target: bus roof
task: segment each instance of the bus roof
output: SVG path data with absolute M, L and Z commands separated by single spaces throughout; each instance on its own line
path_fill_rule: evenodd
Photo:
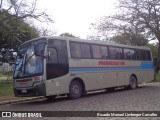
M 134 46 L 121 44 L 117 43 L 104 41 L 98 40 L 89 40 L 77 38 L 72 37 L 58 36 L 42 36 L 44 37 L 39 37 L 28 41 L 24 43 L 24 44 L 29 42 L 44 38 L 49 39 L 56 39 L 61 40 L 72 41 L 86 43 L 91 43 L 95 44 L 106 45 L 120 47 L 133 48 L 142 49 L 146 49 L 150 50 L 150 48 L 149 47 L 141 46 Z

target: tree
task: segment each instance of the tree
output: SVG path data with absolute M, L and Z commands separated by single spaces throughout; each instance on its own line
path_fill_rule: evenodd
M 144 39 L 144 36 L 140 35 L 136 35 L 133 33 L 121 33 L 120 35 L 116 35 L 111 38 L 111 39 L 117 43 L 124 44 L 128 45 L 141 46 L 147 45 L 148 41 L 145 37 Z
M 37 28 L 39 31 L 40 36 L 51 36 L 56 35 L 56 31 L 55 30 L 42 27 L 38 29 L 39 28 Z
M 49 16 L 46 12 L 46 10 L 42 11 L 40 11 L 37 7 L 37 0 L 0 0 L 0 8 L 1 14 L 0 18 L 0 24 L 3 24 L 4 25 L 12 20 L 12 17 L 8 16 L 5 17 L 1 17 L 2 16 L 4 15 L 2 14 L 6 12 L 11 14 L 13 14 L 11 15 L 18 17 L 16 18 L 25 20 L 30 19 L 35 19 L 41 22 L 54 22 Z
M 0 25 L 1 23 L 0 30 L 0 54 L 5 53 L 9 50 L 17 50 L 18 46 L 22 43 L 28 40 L 39 36 L 39 33 L 37 29 L 29 24 L 29 20 L 37 20 L 41 22 L 45 22 L 47 23 L 51 22 L 52 23 L 54 22 L 46 12 L 44 9 L 44 11 L 40 11 L 37 7 L 37 0 L 0 0 Z
M 14 47 L 16 43 L 21 43 L 32 38 L 37 37 L 38 32 L 35 28 L 30 26 L 27 22 L 30 19 L 35 19 L 41 22 L 52 22 L 53 24 L 53 21 L 45 11 L 40 11 L 37 7 L 37 0 L 0 0 L 0 22 L 1 26 L 0 30 L 1 34 L 0 42 L 3 43 L 7 44 L 9 47 L 11 43 Z M 8 42 L 9 38 L 11 40 Z M 27 38 L 28 36 L 29 38 L 29 39 Z M 14 44 L 12 44 L 13 42 Z
M 4 56 L 8 55 L 8 57 L 11 56 L 13 51 L 17 51 L 19 46 L 19 45 L 28 40 L 39 36 L 39 34 L 37 30 L 33 27 L 26 23 L 22 20 L 17 19 L 17 17 L 16 17 L 13 19 L 8 23 L 7 22 L 7 26 L 2 25 L 1 27 L 0 25 L 0 54 L 3 55 L 3 61 L 6 61 L 6 57 Z M 17 29 L 15 32 L 15 26 L 13 25 L 17 24 Z M 7 16 L 11 15 L 8 13 L 6 13 Z M 12 14 L 11 16 L 13 17 Z M 8 53 L 9 52 L 11 53 Z
M 67 33 L 63 33 L 58 36 L 72 37 L 77 38 L 79 38 L 74 35 L 66 32 Z
M 16 46 L 21 44 L 21 43 L 26 41 L 27 40 L 34 38 L 38 36 L 38 33 L 36 29 L 23 21 L 24 20 L 19 19 L 15 16 L 12 15 L 8 13 L 6 13 L 5 16 L 10 16 L 12 17 L 12 21 L 11 19 L 10 22 L 5 25 L 1 25 L 0 28 L 0 48 L 14 49 L 18 47 Z
M 158 51 L 158 44 L 157 43 L 153 44 L 154 43 L 146 45 L 151 49 L 153 59 L 157 58 L 158 53 L 157 49 Z
M 132 31 L 134 30 L 135 35 L 137 35 L 137 34 L 144 37 L 148 39 L 148 43 L 151 40 L 158 40 L 158 50 L 157 63 L 155 67 L 156 70 L 160 63 L 159 60 L 160 62 L 160 0 L 119 0 L 118 7 L 118 11 L 115 15 L 109 16 L 107 16 L 102 19 L 97 27 L 98 31 L 102 32 L 103 33 L 110 31 L 114 33 L 125 33 L 131 30 Z

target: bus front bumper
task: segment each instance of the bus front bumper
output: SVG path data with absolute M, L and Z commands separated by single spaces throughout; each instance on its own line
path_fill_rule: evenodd
M 19 88 L 13 87 L 14 93 L 16 98 L 17 97 L 26 97 L 41 96 L 46 96 L 45 85 L 46 84 L 40 84 L 32 87 L 26 88 Z

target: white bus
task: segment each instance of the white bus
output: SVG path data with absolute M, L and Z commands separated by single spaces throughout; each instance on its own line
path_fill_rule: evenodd
M 89 91 L 104 89 L 110 90 L 111 89 L 122 86 L 127 87 L 134 89 L 138 87 L 138 84 L 146 82 L 153 80 L 153 61 L 150 49 L 146 47 L 131 46 L 113 43 L 104 42 L 100 41 L 84 40 L 76 38 L 62 37 L 41 37 L 26 42 L 20 46 L 15 65 L 14 73 L 13 76 L 14 80 L 13 84 L 15 96 L 44 96 L 48 98 L 53 98 L 58 95 L 68 95 L 71 99 L 75 99 L 81 97 Z

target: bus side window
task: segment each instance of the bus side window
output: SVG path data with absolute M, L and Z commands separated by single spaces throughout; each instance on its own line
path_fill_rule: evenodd
M 94 58 L 102 58 L 101 51 L 100 47 L 101 49 L 101 47 L 97 45 L 92 45 L 93 57 Z
M 124 55 L 122 49 L 123 48 L 118 48 L 118 53 L 119 59 L 124 59 Z
M 151 54 L 149 50 L 146 50 L 147 56 L 147 60 L 150 61 L 151 61 Z
M 82 58 L 88 58 L 86 59 L 91 58 L 91 49 L 89 44 L 81 44 L 81 45 Z
M 79 43 L 76 43 L 72 42 L 74 43 L 70 42 L 70 47 L 71 57 L 74 58 L 81 58 L 82 56 L 81 51 L 81 47 Z
M 47 62 L 48 63 L 58 63 L 58 59 L 57 50 L 54 48 L 50 47 L 49 49 L 48 47 L 48 54 L 47 59 L 48 57 Z
M 143 61 L 147 61 L 147 54 L 145 50 L 141 50 L 142 55 L 142 59 Z
M 123 59 L 123 55 L 122 48 L 116 47 L 109 47 L 110 59 L 115 59 L 116 60 Z
M 135 54 L 135 50 L 131 49 L 124 49 L 124 58 L 127 60 L 135 60 L 136 58 Z
M 108 48 L 106 47 L 101 47 L 101 50 L 102 58 L 107 59 L 109 58 L 108 52 Z
M 59 40 L 53 39 L 49 39 L 48 42 L 48 46 L 47 51 L 48 49 L 47 63 L 46 68 L 47 76 L 47 80 L 59 77 L 68 73 L 69 70 L 68 57 L 67 44 L 65 40 Z
M 109 47 L 110 59 L 115 59 L 115 55 L 117 51 L 115 51 L 117 50 L 113 48 L 115 47 Z
M 136 60 L 141 60 L 141 54 L 140 50 L 135 50 L 136 58 Z

